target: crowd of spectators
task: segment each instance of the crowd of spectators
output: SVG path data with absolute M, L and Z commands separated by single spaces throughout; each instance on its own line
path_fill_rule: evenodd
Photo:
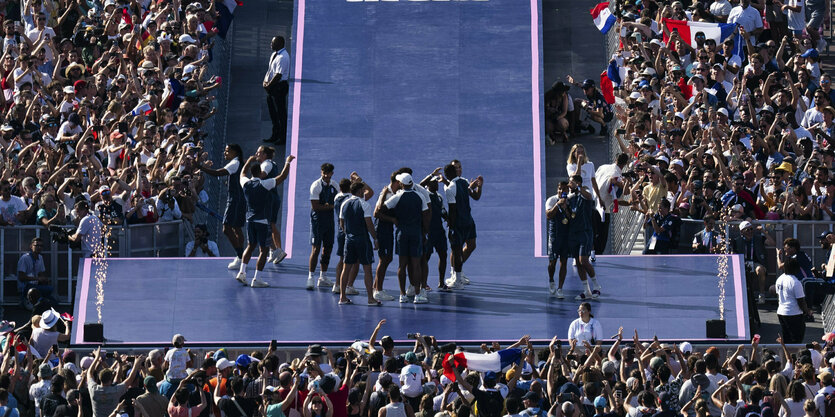
M 378 337 L 386 320 L 378 324 L 369 338 L 338 349 L 311 345 L 301 358 L 278 353 L 274 341 L 268 349 L 237 355 L 224 348 L 198 353 L 185 347 L 185 336 L 174 335 L 171 345 L 142 354 L 107 351 L 100 348 L 85 356 L 68 349 L 59 349 L 55 343 L 67 338 L 69 324 L 48 309 L 17 330 L 4 323 L 0 372 L 0 413 L 8 417 L 221 417 L 416 417 L 497 417 L 502 416 L 607 417 L 708 417 L 831 417 L 835 411 L 834 397 L 835 352 L 831 342 L 809 344 L 800 349 L 789 349 L 778 336 L 778 349 L 761 348 L 757 336 L 749 346 L 697 349 L 688 342 L 667 345 L 656 340 L 641 343 L 636 330 L 632 339 L 624 339 L 622 327 L 609 347 L 585 333 L 570 333 L 566 346 L 555 336 L 549 344 L 536 349 L 528 335 L 507 347 L 495 342 L 470 350 L 467 355 L 501 352 L 500 356 L 515 358 L 502 369 L 469 369 L 459 354 L 466 350 L 452 343 L 440 344 L 432 337 L 413 333 L 414 347 L 396 346 L 391 336 Z
M 152 0 L 125 1 L 29 0 L 6 3 L 1 16 L 4 35 L 0 60 L 0 108 L 0 225 L 77 226 L 81 219 L 74 205 L 84 200 L 103 223 L 111 225 L 147 223 L 193 218 L 198 205 L 208 201 L 203 174 L 196 169 L 197 161 L 208 157 L 203 145 L 206 133 L 201 131 L 204 121 L 214 115 L 211 93 L 222 81 L 208 73 L 218 16 L 213 1 Z

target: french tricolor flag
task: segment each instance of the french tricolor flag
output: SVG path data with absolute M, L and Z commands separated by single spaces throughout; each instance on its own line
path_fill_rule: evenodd
M 604 35 L 609 31 L 616 21 L 616 18 L 609 9 L 609 2 L 598 3 L 590 12 L 595 25 Z
M 463 352 L 454 354 L 454 362 L 456 367 L 462 367 L 475 372 L 485 372 L 489 371 L 498 372 L 507 367 L 520 360 L 522 352 L 521 349 L 513 348 L 485 354 Z M 447 354 L 443 361 L 444 375 L 454 382 L 455 376 L 449 361 L 450 354 Z
M 142 100 L 131 112 L 131 115 L 135 116 L 140 115 L 146 115 L 150 114 L 153 110 L 151 104 L 147 101 Z
M 217 29 L 219 37 L 225 39 L 232 22 L 234 15 L 234 11 L 237 6 L 244 4 L 240 1 L 232 0 L 216 0 L 216 8 L 219 15 L 215 27 Z
M 733 34 L 737 24 L 714 23 L 676 20 L 664 18 L 663 23 L 669 32 L 677 31 L 683 40 L 692 47 L 696 47 L 697 43 L 695 39 L 697 34 L 701 33 L 705 35 L 705 39 L 715 39 L 717 46 Z M 668 38 L 665 31 L 664 41 L 666 42 Z

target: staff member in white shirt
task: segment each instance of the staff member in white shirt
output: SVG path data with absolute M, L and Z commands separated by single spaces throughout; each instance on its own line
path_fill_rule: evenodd
M 806 327 L 805 323 L 804 314 L 811 315 L 811 310 L 806 306 L 804 289 L 797 276 L 800 272 L 800 268 L 797 259 L 793 258 L 788 258 L 783 266 L 784 273 L 777 280 L 775 286 L 779 301 L 777 312 L 778 319 L 780 323 L 784 342 L 788 344 L 795 343 L 801 343 L 804 339 L 805 331 Z
M 574 340 L 581 345 L 585 342 L 592 344 L 603 339 L 603 335 L 602 326 L 598 320 L 594 319 L 591 313 L 591 306 L 589 302 L 585 302 L 580 304 L 578 311 L 579 318 L 574 320 L 569 326 L 568 335 L 568 340 Z
M 285 39 L 281 36 L 272 37 L 271 47 L 274 52 L 271 55 L 267 72 L 263 81 L 263 86 L 267 93 L 267 100 L 268 108 L 273 127 L 271 137 L 263 141 L 282 144 L 286 143 L 287 120 L 287 96 L 289 89 L 288 79 L 290 59 L 289 54 L 285 48 Z
M 93 213 L 89 211 L 89 203 L 86 201 L 80 201 L 75 204 L 75 210 L 81 219 L 76 232 L 68 240 L 75 242 L 81 241 L 82 245 L 82 253 L 84 257 L 103 257 L 107 250 L 102 240 L 102 223 L 98 217 Z

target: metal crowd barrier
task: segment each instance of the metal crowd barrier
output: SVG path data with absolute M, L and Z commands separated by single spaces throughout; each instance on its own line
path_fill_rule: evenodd
M 777 274 L 776 252 L 778 248 L 782 248 L 782 243 L 784 239 L 792 237 L 800 241 L 801 248 L 810 258 L 815 266 L 819 267 L 827 261 L 826 257 L 827 251 L 820 246 L 818 238 L 821 232 L 832 230 L 833 223 L 828 221 L 756 221 L 755 225 L 762 225 L 764 229 L 774 240 L 777 245 L 765 245 L 767 263 L 766 267 L 768 271 L 767 278 L 768 286 L 776 280 Z M 703 229 L 703 224 L 702 220 L 682 219 L 678 248 L 672 252 L 681 254 L 692 253 L 692 243 L 695 233 Z M 725 224 L 724 236 L 729 236 L 729 241 L 737 238 L 740 234 L 738 226 L 739 222 Z
M 3 278 L 3 285 L 0 285 L 0 299 L 4 305 L 20 303 L 17 282 L 17 265 L 21 256 L 29 251 L 31 239 L 41 236 L 45 245 L 42 253 L 50 284 L 55 290 L 53 296 L 61 303 L 70 304 L 74 295 L 74 287 L 77 276 L 81 253 L 64 244 L 53 242 L 49 230 L 43 226 L 22 226 L 0 227 L 0 274 Z M 109 227 L 108 257 L 183 257 L 187 228 L 183 221 L 153 223 Z

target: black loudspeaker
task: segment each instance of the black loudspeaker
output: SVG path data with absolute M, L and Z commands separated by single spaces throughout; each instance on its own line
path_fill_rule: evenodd
M 706 320 L 706 337 L 714 339 L 726 339 L 726 323 L 724 320 L 714 319 L 712 320 Z M 85 337 L 86 339 L 86 332 Z
M 103 332 L 103 325 L 100 323 L 86 323 L 83 328 L 84 332 L 83 342 L 96 342 L 101 343 L 104 341 Z

